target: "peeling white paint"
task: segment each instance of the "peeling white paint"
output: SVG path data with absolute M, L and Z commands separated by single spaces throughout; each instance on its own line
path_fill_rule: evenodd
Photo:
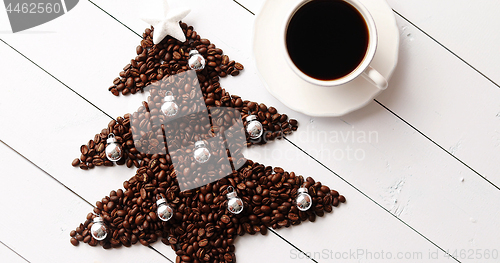
M 402 213 L 403 213 L 408 205 L 409 200 L 408 199 L 406 203 L 402 203 L 398 201 L 399 196 L 405 184 L 406 177 L 403 176 L 396 182 L 391 186 L 388 189 L 388 199 L 390 204 L 389 211 L 398 217 L 400 217 Z
M 462 142 L 460 141 L 457 142 L 457 143 L 449 147 L 449 152 L 454 155 L 455 154 L 459 151 L 457 150 L 460 150 Z

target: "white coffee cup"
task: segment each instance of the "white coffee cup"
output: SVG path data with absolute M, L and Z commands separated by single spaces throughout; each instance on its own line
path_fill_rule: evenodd
M 376 26 L 372 17 L 368 10 L 357 0 L 331 0 L 334 1 L 343 1 L 349 4 L 357 10 L 364 20 L 366 24 L 368 33 L 368 43 L 365 55 L 364 57 L 355 69 L 349 73 L 339 78 L 325 80 L 314 78 L 306 74 L 299 69 L 292 60 L 288 52 L 286 41 L 286 35 L 289 23 L 297 11 L 306 4 L 314 0 L 304 0 L 299 2 L 290 9 L 289 14 L 286 18 L 282 26 L 282 31 L 283 35 L 281 38 L 284 55 L 285 59 L 292 70 L 300 77 L 306 81 L 316 85 L 325 86 L 336 86 L 345 84 L 355 79 L 360 76 L 364 77 L 367 81 L 381 90 L 386 89 L 388 85 L 387 80 L 376 70 L 370 66 L 375 54 L 378 42 Z

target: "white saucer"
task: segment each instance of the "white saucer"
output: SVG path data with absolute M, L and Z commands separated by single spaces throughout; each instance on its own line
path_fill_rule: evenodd
M 311 84 L 300 78 L 290 69 L 285 60 L 279 39 L 283 35 L 280 31 L 280 26 L 284 20 L 288 10 L 300 0 L 267 0 L 255 20 L 254 29 L 253 49 L 255 62 L 261 77 L 264 81 L 269 92 L 283 103 L 292 109 L 311 116 L 340 116 L 363 107 L 382 91 L 360 77 L 344 85 L 333 87 L 324 87 Z M 399 45 L 399 32 L 393 12 L 385 0 L 360 0 L 372 15 L 377 28 L 379 43 L 374 59 L 370 65 L 379 71 L 388 81 L 397 64 Z

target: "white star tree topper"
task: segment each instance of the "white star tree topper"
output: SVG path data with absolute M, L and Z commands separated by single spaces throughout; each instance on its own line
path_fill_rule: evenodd
M 146 17 L 141 19 L 154 27 L 153 38 L 154 44 L 158 44 L 168 35 L 182 42 L 187 41 L 183 31 L 178 22 L 183 19 L 191 10 L 188 8 L 182 8 L 170 9 L 167 0 L 163 0 L 163 6 L 164 12 L 163 17 Z

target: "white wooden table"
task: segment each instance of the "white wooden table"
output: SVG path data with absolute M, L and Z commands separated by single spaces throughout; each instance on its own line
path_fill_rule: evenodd
M 415 1 L 387 0 L 394 11 L 401 37 L 398 66 L 386 90 L 366 107 L 342 117 L 332 118 L 313 118 L 290 110 L 269 94 L 258 76 L 251 54 L 252 26 L 263 0 L 183 0 L 193 10 L 184 20 L 234 59 L 245 64 L 245 70 L 236 78 L 223 79 L 221 84 L 233 94 L 274 106 L 300 122 L 299 130 L 285 140 L 277 141 L 260 148 L 248 157 L 267 165 L 279 166 L 299 174 L 310 175 L 345 195 L 349 201 L 325 217 L 274 233 L 238 238 L 236 244 L 238 262 L 409 262 L 500 262 L 500 30 L 500 2 L 489 0 L 421 0 Z M 79 147 L 108 124 L 110 119 L 135 110 L 145 95 L 113 97 L 106 89 L 134 53 L 146 24 L 139 19 L 148 2 L 140 0 L 94 0 L 81 2 L 64 16 L 32 29 L 12 34 L 5 11 L 0 10 L 0 92 L 0 179 L 0 256 L 2 262 L 160 262 L 176 261 L 174 252 L 159 241 L 150 247 L 138 246 L 109 250 L 82 244 L 75 248 L 69 242 L 69 232 L 84 220 L 92 205 L 133 175 L 135 170 L 119 167 L 83 171 L 69 165 L 79 154 Z M 324 151 L 349 148 L 362 152 L 364 158 L 331 158 Z M 329 139 L 318 136 L 331 131 L 357 138 L 363 133 L 377 134 L 369 140 Z

